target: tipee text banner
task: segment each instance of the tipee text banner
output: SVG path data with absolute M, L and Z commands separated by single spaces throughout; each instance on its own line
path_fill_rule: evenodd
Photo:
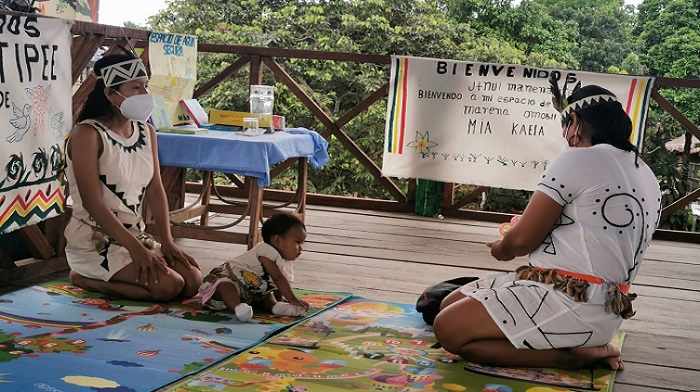
M 2 135 L 0 142 L 0 167 L 4 168 L 0 177 L 0 233 L 6 233 L 44 220 L 62 213 L 65 199 L 64 191 L 58 179 L 62 163 L 62 141 L 72 124 L 71 87 L 71 37 L 69 23 L 64 20 L 32 16 L 10 15 L 0 15 L 0 128 Z
M 569 70 L 548 69 L 523 66 L 398 56 L 392 56 L 392 65 L 388 104 L 382 172 L 384 176 L 427 179 L 449 182 L 514 189 L 533 190 L 544 170 L 554 157 L 565 149 L 559 114 L 553 107 L 549 81 L 551 73 L 558 77 L 560 89 L 566 83 L 566 96 L 579 81 L 582 85 L 597 84 L 613 92 L 633 121 L 632 142 L 639 147 L 643 141 L 644 128 L 653 81 L 651 77 L 604 74 Z

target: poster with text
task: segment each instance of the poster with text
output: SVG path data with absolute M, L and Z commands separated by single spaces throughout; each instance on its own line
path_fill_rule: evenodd
M 192 98 L 196 81 L 197 47 L 197 40 L 195 36 L 179 34 L 152 32 L 149 39 L 149 56 L 151 75 L 149 83 L 149 91 L 156 97 L 158 115 L 154 117 L 154 121 L 159 118 L 169 118 L 169 123 L 176 125 L 180 124 L 193 123 L 180 103 L 182 99 Z M 156 127 L 169 125 L 167 119 L 161 123 L 155 123 Z
M 545 69 L 523 66 L 398 56 L 393 56 L 388 102 L 382 172 L 387 177 L 413 178 L 514 189 L 533 190 L 549 162 L 565 149 L 559 114 L 553 107 L 549 85 L 550 73 L 556 73 L 561 88 L 567 80 L 567 96 L 578 81 L 584 85 L 595 84 L 605 87 L 616 95 L 633 122 L 632 142 L 639 147 L 643 141 L 645 122 L 653 81 L 650 77 L 604 74 L 570 70 Z
M 2 134 L 0 141 L 0 164 L 4 169 L 0 179 L 0 233 L 6 233 L 60 214 L 63 210 L 65 195 L 58 179 L 62 160 L 62 140 L 69 130 L 72 122 L 71 89 L 71 36 L 69 26 L 65 20 L 31 16 L 0 15 L 0 127 Z

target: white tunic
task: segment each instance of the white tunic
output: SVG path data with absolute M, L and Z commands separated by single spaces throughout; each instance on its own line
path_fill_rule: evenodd
M 564 207 L 561 216 L 545 240 L 529 257 L 530 264 L 536 267 L 562 270 L 600 277 L 608 282 L 629 284 L 633 281 L 660 218 L 661 196 L 657 179 L 647 165 L 639 158 L 639 167 L 634 167 L 635 155 L 605 144 L 569 150 L 555 158 L 545 171 L 537 188 Z M 462 288 L 462 292 L 477 299 L 482 303 L 510 341 L 517 347 L 542 349 L 602 345 L 608 343 L 617 332 L 622 321 L 621 317 L 605 310 L 605 285 L 590 284 L 587 303 L 576 302 L 564 293 L 553 290 L 551 285 L 529 281 L 514 281 L 514 272 L 493 278 L 471 283 Z
M 132 121 L 134 131 L 129 138 L 120 137 L 96 120 L 87 120 L 80 123 L 91 125 L 101 138 L 103 150 L 98 159 L 98 172 L 104 202 L 127 229 L 137 236 L 143 232 L 145 227 L 141 214 L 146 188 L 152 179 L 154 172 L 152 144 L 147 123 Z M 72 159 L 66 157 L 67 162 L 66 173 L 72 205 L 72 216 L 65 230 L 65 236 L 67 241 L 66 256 L 71 270 L 87 277 L 107 281 L 122 268 L 133 261 L 127 250 L 99 231 L 96 223 L 83 206 L 79 188 L 76 182 Z M 82 152 L 72 149 L 71 154 L 79 154 Z

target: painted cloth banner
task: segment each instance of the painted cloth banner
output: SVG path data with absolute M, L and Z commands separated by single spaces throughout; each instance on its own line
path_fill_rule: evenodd
M 382 173 L 386 176 L 413 178 L 514 189 L 533 190 L 547 165 L 554 157 L 565 149 L 559 114 L 553 107 L 549 85 L 549 77 L 552 72 L 560 77 L 560 89 L 567 79 L 567 97 L 578 80 L 584 85 L 596 84 L 606 88 L 614 93 L 632 119 L 633 125 L 632 142 L 639 147 L 643 141 L 648 104 L 654 78 L 538 68 L 523 66 L 396 56 L 392 56 L 392 64 L 387 115 Z
M 33 224 L 62 213 L 65 199 L 64 192 L 58 180 L 62 159 L 62 140 L 72 123 L 71 90 L 71 37 L 68 21 L 32 16 L 0 15 L 0 125 L 2 132 L 0 143 L 0 164 L 4 169 L 0 183 L 0 233 L 5 233 Z
M 197 37 L 189 35 L 152 32 L 149 39 L 149 60 L 151 73 L 149 88 L 157 103 L 157 108 L 152 117 L 156 128 L 165 127 L 180 124 L 191 123 L 189 116 L 180 103 L 182 99 L 192 98 L 196 79 L 197 51 Z
M 84 21 L 96 23 L 98 22 L 99 10 L 99 0 L 83 0 L 79 1 L 73 0 L 43 0 L 45 1 L 35 3 L 33 6 L 39 8 L 39 12 L 44 15 L 67 19 Z

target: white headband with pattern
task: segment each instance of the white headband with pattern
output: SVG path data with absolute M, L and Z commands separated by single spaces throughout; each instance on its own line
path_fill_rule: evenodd
M 101 75 L 97 75 L 98 78 L 103 80 L 106 87 L 111 87 L 133 80 L 141 78 L 148 77 L 144 64 L 141 59 L 132 59 L 104 67 L 101 71 Z
M 583 98 L 570 104 L 562 110 L 561 115 L 565 119 L 572 113 L 588 107 L 595 106 L 602 104 L 614 102 L 618 102 L 617 98 L 613 95 L 607 94 L 600 94 Z

